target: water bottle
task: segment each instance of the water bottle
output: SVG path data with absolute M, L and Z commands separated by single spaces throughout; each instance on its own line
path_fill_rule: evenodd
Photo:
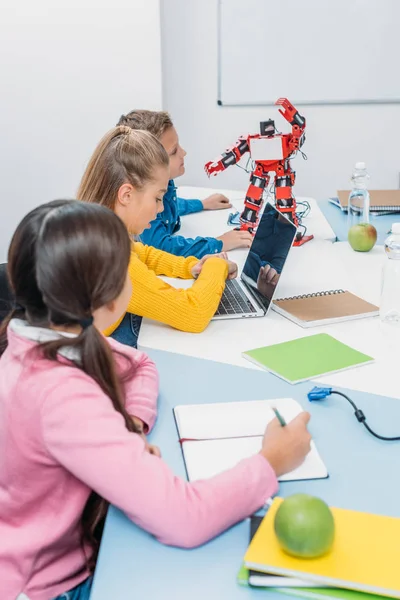
M 365 163 L 359 162 L 356 164 L 351 177 L 352 185 L 352 189 L 349 196 L 348 207 L 348 241 L 353 250 L 361 252 L 369 252 L 374 246 L 377 239 L 377 232 L 374 226 L 369 222 L 370 198 L 367 187 L 369 178 L 366 168 Z
M 368 189 L 369 174 L 367 172 L 366 166 L 364 162 L 357 162 L 353 170 L 351 179 L 352 183 L 352 189 L 349 196 L 348 205 L 348 230 L 354 225 L 358 225 L 362 223 L 369 223 L 370 199 Z
M 381 303 L 380 310 L 380 317 L 382 322 L 400 326 L 400 223 L 393 223 L 390 236 L 385 240 L 384 247 L 387 258 L 383 271 Z

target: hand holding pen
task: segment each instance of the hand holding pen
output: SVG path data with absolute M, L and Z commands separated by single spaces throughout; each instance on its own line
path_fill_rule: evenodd
M 286 426 L 286 422 L 276 407 L 272 407 L 272 409 L 275 415 L 279 422 L 282 427 Z
M 261 453 L 268 461 L 278 477 L 293 470 L 301 465 L 310 450 L 311 436 L 307 429 L 307 425 L 310 419 L 310 414 L 307 412 L 303 412 L 287 424 L 278 410 L 273 408 L 276 417 L 268 425 L 264 435 Z

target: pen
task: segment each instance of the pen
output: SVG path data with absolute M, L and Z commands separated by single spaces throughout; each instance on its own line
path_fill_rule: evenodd
M 272 407 L 272 409 L 275 414 L 275 415 L 279 422 L 282 427 L 286 426 L 286 422 L 282 416 L 279 412 L 275 407 Z

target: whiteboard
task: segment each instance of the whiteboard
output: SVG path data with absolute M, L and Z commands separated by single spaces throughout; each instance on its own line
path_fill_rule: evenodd
M 295 104 L 378 103 L 400 102 L 400 0 L 219 0 L 219 60 L 218 103 L 224 105 L 255 105 L 272 104 L 280 97 L 286 97 Z

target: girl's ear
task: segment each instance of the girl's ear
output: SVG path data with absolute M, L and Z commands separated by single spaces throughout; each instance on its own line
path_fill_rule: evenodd
M 133 195 L 134 189 L 132 185 L 128 183 L 124 183 L 119 189 L 117 195 L 117 200 L 122 206 L 126 206 L 129 205 L 133 198 Z
M 114 300 L 113 300 L 106 304 L 106 306 L 107 310 L 112 313 L 114 313 L 116 310 L 117 306 L 117 302 Z

